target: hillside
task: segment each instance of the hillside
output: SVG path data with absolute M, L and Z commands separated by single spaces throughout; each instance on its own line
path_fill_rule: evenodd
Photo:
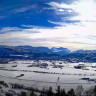
M 35 59 L 39 60 L 37 59 L 48 60 L 64 60 L 70 62 L 82 62 L 80 61 L 87 62 L 96 62 L 96 50 L 80 50 L 72 51 L 72 53 L 69 49 L 61 47 L 60 48 L 56 48 L 54 47 L 50 49 L 46 47 L 40 47 L 24 46 L 2 46 L 1 44 L 0 49 L 0 60 L 3 59 L 13 59 L 11 60 L 20 59 L 26 59 L 24 60 L 29 59 Z

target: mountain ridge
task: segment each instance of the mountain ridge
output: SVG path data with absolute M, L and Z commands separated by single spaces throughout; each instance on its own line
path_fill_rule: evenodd
M 61 47 L 58 48 L 54 47 L 49 49 L 48 47 L 40 47 L 24 46 L 4 46 L 0 45 L 0 58 L 3 59 L 1 58 L 6 59 L 15 59 L 13 60 L 18 59 L 36 59 L 51 60 L 64 60 L 70 62 L 74 62 L 72 61 L 77 62 L 81 62 L 79 61 L 83 62 L 81 61 L 86 62 L 96 62 L 96 50 L 82 50 L 84 49 L 74 51 L 70 51 L 69 49 Z

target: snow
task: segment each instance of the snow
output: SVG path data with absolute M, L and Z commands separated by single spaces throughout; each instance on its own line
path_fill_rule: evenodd
M 93 65 L 96 66 L 96 63 L 92 64 L 82 63 L 84 62 L 76 63 L 64 63 L 64 61 L 45 61 L 41 60 L 42 61 L 37 62 L 33 60 L 31 61 L 17 61 L 13 62 L 15 61 L 10 62 L 7 64 L 0 64 L 0 81 L 2 80 L 7 82 L 9 83 L 13 83 L 24 84 L 24 85 L 33 87 L 41 89 L 44 88 L 49 88 L 51 85 L 55 91 L 56 87 L 56 86 L 60 85 L 62 89 L 63 88 L 66 88 L 64 89 L 68 90 L 72 88 L 74 88 L 74 89 L 79 85 L 83 85 L 84 88 L 88 88 L 92 86 L 96 85 L 96 83 L 94 82 L 87 81 L 85 80 L 81 80 L 81 78 L 87 78 L 96 79 L 96 68 L 92 68 Z M 48 67 L 47 68 L 33 67 L 27 67 L 28 65 L 32 65 L 33 63 L 37 64 L 40 63 L 38 64 L 47 63 L 48 65 Z M 87 68 L 90 70 L 76 69 L 73 67 L 79 64 L 84 64 L 86 68 Z M 63 66 L 62 69 L 58 67 L 57 68 L 53 68 L 53 66 L 55 64 L 56 66 L 61 65 Z M 18 77 L 17 76 L 21 75 L 19 74 L 24 74 L 24 76 Z M 12 67 L 13 65 L 17 65 L 17 67 Z M 57 82 L 57 80 L 59 76 L 59 80 Z M 2 67 L 6 67 L 4 68 L 2 70 Z M 58 64 L 61 63 L 63 64 Z M 52 63 L 54 62 L 54 64 Z

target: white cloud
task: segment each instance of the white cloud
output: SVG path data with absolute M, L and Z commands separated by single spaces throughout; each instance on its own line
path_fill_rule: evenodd
M 19 30 L 12 32 L 10 32 L 3 34 L 0 35 L 0 43 L 1 45 L 3 41 L 4 44 L 10 45 L 12 44 L 15 45 L 29 45 L 27 44 L 34 46 L 40 46 L 55 47 L 53 46 L 60 47 L 66 47 L 73 50 L 76 49 L 96 49 L 96 41 L 95 43 L 96 39 L 95 37 L 96 35 L 96 29 L 94 23 L 95 22 L 91 22 L 89 25 L 89 22 L 86 26 L 76 25 L 71 25 L 73 24 L 64 26 L 63 25 L 58 27 L 53 28 L 49 28 L 37 27 L 37 29 L 35 29 L 34 27 L 29 29 L 28 28 L 26 29 L 22 29 L 22 31 L 17 31 Z M 38 30 L 39 33 L 37 33 L 37 30 Z
M 12 32 L 13 30 L 13 32 L 16 31 L 20 31 L 21 29 L 22 28 L 14 27 L 4 27 L 0 29 L 0 33 L 8 32 Z
M 48 2 L 50 3 L 46 3 L 54 8 L 70 8 L 70 10 L 73 6 L 72 5 L 68 5 L 63 3 L 54 2 Z
M 0 30 L 2 33 L 5 32 L 4 34 L 0 34 L 0 44 L 7 44 L 12 45 L 10 44 L 23 45 L 29 45 L 27 44 L 34 46 L 40 46 L 55 47 L 53 46 L 60 47 L 66 47 L 73 50 L 76 49 L 96 49 L 96 15 L 96 11 L 93 9 L 96 9 L 95 2 L 92 0 L 80 0 L 80 2 L 75 2 L 70 5 L 62 3 L 52 2 L 46 3 L 49 4 L 51 7 L 47 10 L 55 10 L 56 12 L 55 11 L 56 15 L 59 11 L 60 12 L 59 15 L 63 13 L 66 14 L 65 10 L 66 8 L 68 13 L 69 11 L 70 15 L 73 11 L 74 12 L 78 13 L 78 15 L 70 17 L 63 17 L 62 15 L 62 22 L 56 22 L 49 20 L 48 22 L 58 25 L 60 26 L 58 26 L 53 28 L 49 28 L 37 26 L 27 25 L 21 25 L 27 29 L 18 28 L 14 27 L 9 27 L 5 28 L 5 27 Z M 73 24 L 71 21 L 71 23 L 67 23 L 63 22 L 67 19 L 68 20 L 80 20 L 81 22 Z
M 95 11 L 96 7 L 96 2 L 93 0 L 81 0 L 77 2 L 73 2 L 73 3 L 69 5 L 64 3 L 52 2 L 46 3 L 51 6 L 51 9 L 55 10 L 57 15 L 59 14 L 58 13 L 60 14 L 58 15 L 63 14 L 67 14 L 65 15 L 74 14 L 76 15 L 74 15 L 71 17 L 69 18 L 71 19 L 66 18 L 67 21 L 67 19 L 70 20 L 80 20 L 84 22 L 89 21 L 90 22 L 94 22 L 92 21 L 96 22 L 96 9 Z M 61 12 L 57 12 L 59 11 Z
M 37 7 L 37 5 L 35 3 L 34 5 L 23 7 L 15 9 L 13 10 L 18 13 L 20 12 L 24 12 Z
M 8 33 L 8 32 L 12 34 L 15 32 L 18 32 L 16 33 L 20 32 L 22 35 L 23 32 L 32 33 L 39 33 L 38 28 L 32 27 L 30 25 L 31 28 L 24 29 L 16 27 L 4 27 L 0 29 L 0 33 L 4 34 L 2 33 Z

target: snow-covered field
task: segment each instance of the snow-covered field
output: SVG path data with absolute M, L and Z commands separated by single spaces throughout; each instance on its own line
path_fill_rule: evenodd
M 60 88 L 65 88 L 67 90 L 74 88 L 74 89 L 79 85 L 83 85 L 83 86 L 85 89 L 90 87 L 96 85 L 96 68 L 95 69 L 96 64 L 84 63 L 67 63 L 63 61 L 36 61 L 32 60 L 34 61 L 14 61 L 10 62 L 7 64 L 0 64 L 0 81 L 2 80 L 7 82 L 10 83 L 16 83 L 23 84 L 27 86 L 33 87 L 41 89 L 44 88 L 49 88 L 51 86 L 54 88 L 52 89 L 56 89 L 56 86 L 60 85 L 62 87 Z M 73 67 L 80 64 L 83 64 L 84 66 L 85 67 L 80 69 L 76 69 Z M 83 77 L 83 79 L 90 78 L 89 80 L 82 80 Z M 48 67 L 47 65 L 48 63 Z

